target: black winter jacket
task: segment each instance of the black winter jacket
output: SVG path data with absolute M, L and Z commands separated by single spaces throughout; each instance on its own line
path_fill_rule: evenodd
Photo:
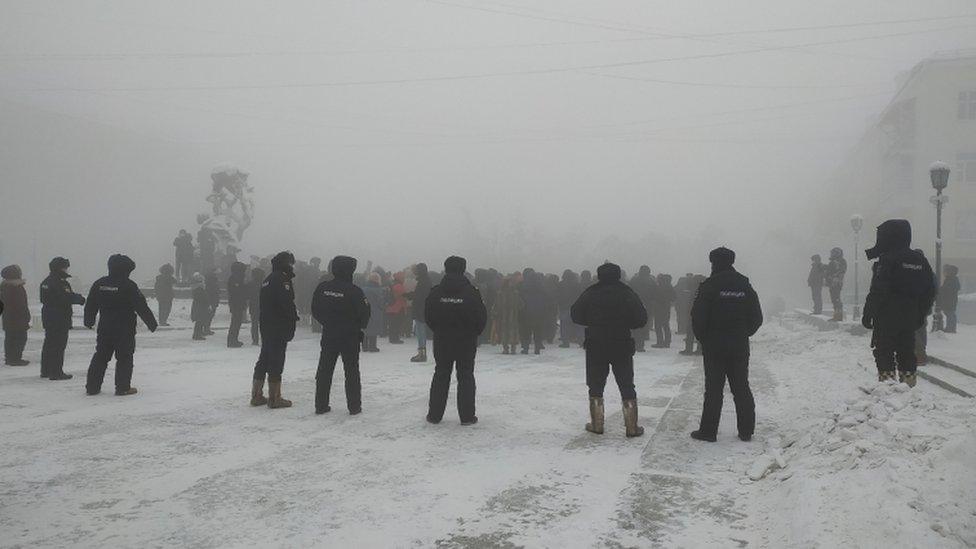
M 369 322 L 371 314 L 370 305 L 362 290 L 351 281 L 355 266 L 353 258 L 343 258 L 353 261 L 351 265 L 343 264 L 339 257 L 332 261 L 333 279 L 320 283 L 314 291 L 311 304 L 312 317 L 322 324 L 322 341 L 330 341 L 351 339 L 361 342 L 363 333 Z
M 433 287 L 425 303 L 425 315 L 427 326 L 433 331 L 435 338 L 462 340 L 469 340 L 473 345 L 484 330 L 487 322 L 487 311 L 479 291 L 462 275 L 448 273 L 444 275 L 440 283 Z
M 701 343 L 704 352 L 724 352 L 749 353 L 749 337 L 755 334 L 764 321 L 759 299 L 748 278 L 730 268 L 714 273 L 700 285 L 691 312 L 693 333 Z
M 620 269 L 614 265 L 605 264 L 598 270 L 599 282 L 587 288 L 580 296 L 571 308 L 571 317 L 574 323 L 586 327 L 585 340 L 632 340 L 631 331 L 644 327 L 648 320 L 648 313 L 640 297 L 627 285 L 620 280 Z
M 67 279 L 70 276 L 62 272 L 53 272 L 40 284 L 40 300 L 42 304 L 42 325 L 45 330 L 69 330 L 72 326 L 72 305 L 84 305 L 86 299 L 73 291 Z
M 262 284 L 260 292 L 259 305 L 260 332 L 263 340 L 284 341 L 291 341 L 295 334 L 296 323 L 300 320 L 295 304 L 295 293 L 292 281 L 294 274 L 280 270 L 274 270 L 266 278 Z
M 145 298 L 135 282 L 128 277 L 136 265 L 126 258 L 113 264 L 110 263 L 109 275 L 96 280 L 92 285 L 84 308 L 84 325 L 89 328 L 93 327 L 98 316 L 98 331 L 99 335 L 120 336 L 134 336 L 136 329 L 136 315 L 146 324 L 150 331 L 155 331 L 158 325 L 155 317 L 149 308 Z

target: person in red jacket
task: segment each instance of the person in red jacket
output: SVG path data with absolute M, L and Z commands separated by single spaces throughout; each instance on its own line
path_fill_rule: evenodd
M 5 364 L 11 366 L 27 366 L 30 362 L 23 359 L 23 352 L 26 346 L 28 329 L 30 324 L 31 317 L 28 306 L 26 290 L 21 268 L 17 265 L 9 265 L 0 271 L 2 278 L 0 285 L 0 299 L 5 305 L 2 324 L 5 335 L 4 346 Z
M 406 290 L 404 285 L 405 277 L 404 272 L 399 272 L 394 275 L 394 282 L 391 288 L 391 302 L 386 311 L 389 329 L 389 342 L 392 344 L 402 344 L 403 323 L 407 305 L 407 301 L 405 296 Z

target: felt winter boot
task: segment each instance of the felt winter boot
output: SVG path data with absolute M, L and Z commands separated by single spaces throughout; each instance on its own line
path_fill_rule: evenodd
M 627 437 L 638 437 L 644 435 L 644 428 L 638 425 L 638 408 L 636 400 L 623 400 L 623 411 L 626 434 Z
M 285 399 L 281 396 L 281 381 L 269 381 L 268 383 L 269 389 L 269 395 L 267 403 L 268 407 L 272 409 L 292 407 L 292 401 Z
M 128 389 L 122 390 L 116 390 L 115 395 L 118 396 L 128 396 L 137 394 L 138 390 L 134 387 L 129 387 Z
M 601 397 L 589 397 L 589 407 L 591 422 L 587 423 L 585 427 L 586 431 L 597 434 L 603 434 L 604 432 L 605 415 L 604 404 L 604 399 Z
M 906 384 L 910 387 L 915 387 L 917 381 L 916 372 L 899 372 L 899 381 Z
M 895 371 L 878 371 L 878 382 L 884 382 L 890 380 L 895 380 Z
M 268 403 L 268 399 L 263 395 L 264 381 L 263 379 L 252 379 L 252 389 L 250 405 L 253 406 L 262 406 Z
M 716 442 L 716 435 L 708 435 L 699 430 L 695 430 L 690 434 L 691 438 L 701 441 L 708 442 Z
M 410 359 L 410 362 L 415 363 L 422 363 L 427 362 L 427 355 L 425 347 L 424 349 L 419 349 L 416 355 Z

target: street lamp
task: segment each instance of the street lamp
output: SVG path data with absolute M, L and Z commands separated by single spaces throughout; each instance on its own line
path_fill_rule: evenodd
M 942 252 L 942 234 L 941 236 L 943 206 L 948 202 L 948 196 L 943 194 L 943 190 L 947 187 L 950 171 L 949 167 L 945 162 L 935 161 L 929 168 L 931 184 L 936 191 L 936 195 L 930 198 L 930 202 L 935 205 L 937 216 L 936 239 L 936 283 L 937 287 L 941 284 Z M 933 318 L 932 332 L 943 330 L 943 317 L 938 300 L 936 300 Z
M 857 320 L 860 316 L 859 292 L 858 255 L 859 233 L 863 226 L 863 216 L 856 214 L 851 217 L 850 222 L 854 235 L 854 297 L 853 320 Z

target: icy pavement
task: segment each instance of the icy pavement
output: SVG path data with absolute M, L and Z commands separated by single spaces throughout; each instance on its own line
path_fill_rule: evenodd
M 752 444 L 737 441 L 729 396 L 717 444 L 698 443 L 687 436 L 697 423 L 702 391 L 700 361 L 657 349 L 637 356 L 636 377 L 645 437 L 629 440 L 624 437 L 619 397 L 611 379 L 607 393 L 607 435 L 584 433 L 587 410 L 581 350 L 549 349 L 541 356 L 502 356 L 496 348 L 482 348 L 477 366 L 479 425 L 460 427 L 452 403 L 442 425 L 424 422 L 431 365 L 409 364 L 412 346 L 382 346 L 382 353 L 363 355 L 364 414 L 346 415 L 339 368 L 333 390 L 333 413 L 315 417 L 312 404 L 318 339 L 306 333 L 290 347 L 283 393 L 295 402 L 293 409 L 275 410 L 248 407 L 249 383 L 257 348 L 225 349 L 222 331 L 206 342 L 191 342 L 185 329 L 139 335 L 134 383 L 141 391 L 135 397 L 84 396 L 82 377 L 94 342 L 92 332 L 74 330 L 65 369 L 77 377 L 65 383 L 38 379 L 39 334 L 31 333 L 28 368 L 0 367 L 0 532 L 3 547 L 123 546 L 538 547 L 738 547 L 950 547 L 976 544 L 975 403 L 922 382 L 911 393 L 874 383 L 866 340 L 838 332 L 823 332 L 787 319 L 766 325 L 754 342 L 752 380 L 758 403 L 758 428 Z

